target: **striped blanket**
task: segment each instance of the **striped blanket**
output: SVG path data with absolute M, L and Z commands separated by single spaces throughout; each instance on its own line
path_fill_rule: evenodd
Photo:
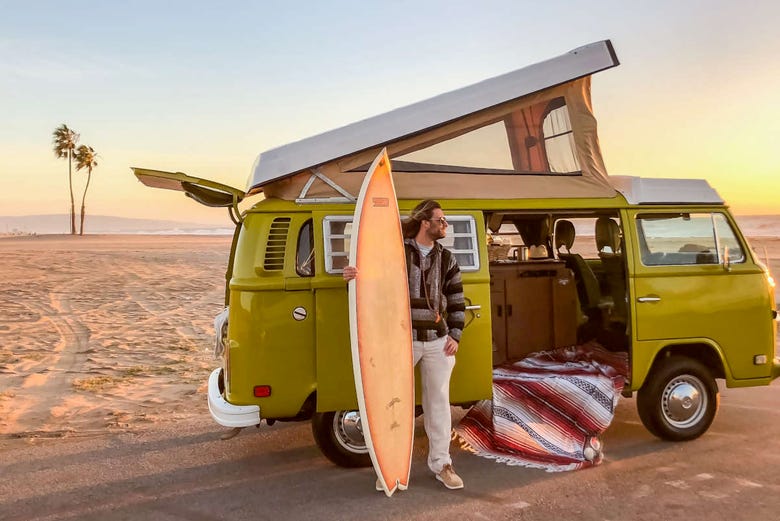
M 598 465 L 602 459 L 601 444 L 597 437 L 610 425 L 628 370 L 627 353 L 611 353 L 594 342 L 582 345 L 533 354 L 523 360 L 494 368 L 493 376 L 493 400 L 481 401 L 468 412 L 455 429 L 455 433 L 464 448 L 484 457 L 508 464 L 539 468 L 552 472 L 573 470 Z

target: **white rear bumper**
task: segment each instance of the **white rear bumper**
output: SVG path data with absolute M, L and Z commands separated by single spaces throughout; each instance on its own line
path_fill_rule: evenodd
M 220 378 L 222 378 L 222 368 L 217 368 L 210 374 L 208 385 L 208 402 L 209 410 L 213 418 L 218 424 L 228 427 L 246 427 L 256 425 L 260 423 L 261 419 L 259 406 L 255 405 L 249 405 L 239 406 L 231 404 L 225 400 L 220 390 Z

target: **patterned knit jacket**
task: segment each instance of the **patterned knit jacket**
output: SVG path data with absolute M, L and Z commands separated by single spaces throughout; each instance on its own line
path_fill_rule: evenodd
M 448 334 L 456 341 L 460 341 L 465 319 L 465 301 L 460 270 L 454 255 L 436 241 L 432 250 L 427 256 L 423 257 L 414 239 L 404 239 L 408 275 L 413 335 L 413 340 L 430 341 Z

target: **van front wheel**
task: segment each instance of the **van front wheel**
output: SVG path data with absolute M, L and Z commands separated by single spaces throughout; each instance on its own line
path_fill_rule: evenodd
M 672 441 L 687 441 L 697 438 L 706 432 L 714 419 L 719 405 L 719 397 L 717 385 L 709 370 L 701 363 L 691 358 L 675 356 L 665 360 L 648 375 L 646 382 L 638 392 L 637 405 L 639 415 L 646 428 L 657 437 Z
M 344 467 L 366 467 L 372 465 L 362 432 L 362 426 L 359 411 L 334 411 L 336 412 L 315 413 L 312 419 L 312 432 L 318 446 L 325 456 L 335 464 Z

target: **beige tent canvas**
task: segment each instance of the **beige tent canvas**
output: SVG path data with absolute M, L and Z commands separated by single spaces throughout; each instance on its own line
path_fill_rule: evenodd
M 247 193 L 303 202 L 354 201 L 371 160 L 385 146 L 391 158 L 398 198 L 481 199 L 612 197 L 616 194 L 608 179 L 599 147 L 596 121 L 591 106 L 590 75 L 619 64 L 610 40 L 604 40 L 575 49 L 561 56 L 383 114 L 261 153 L 257 158 L 248 182 Z

